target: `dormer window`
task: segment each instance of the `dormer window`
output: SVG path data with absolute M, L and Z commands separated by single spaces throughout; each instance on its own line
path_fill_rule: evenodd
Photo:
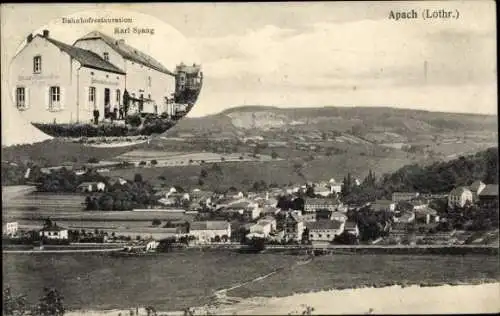
M 108 52 L 104 52 L 103 55 L 103 59 L 107 61 L 109 61 L 109 53 Z
M 42 67 L 42 61 L 41 56 L 35 56 L 33 59 L 33 73 L 41 73 Z

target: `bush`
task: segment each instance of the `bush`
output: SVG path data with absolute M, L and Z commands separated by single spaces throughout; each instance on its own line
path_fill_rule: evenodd
M 131 116 L 127 116 L 125 120 L 125 123 L 130 125 L 134 127 L 137 127 L 141 125 L 142 121 L 141 117 L 138 115 L 129 115 Z

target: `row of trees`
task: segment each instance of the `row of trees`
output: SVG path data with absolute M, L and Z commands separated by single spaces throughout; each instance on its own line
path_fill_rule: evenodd
M 137 174 L 132 183 L 128 182 L 122 185 L 116 183 L 115 185 L 108 187 L 107 191 L 102 193 L 92 194 L 86 197 L 85 201 L 86 209 L 89 210 L 113 210 L 120 211 L 131 210 L 135 208 L 139 208 L 148 207 L 157 203 L 158 199 L 154 194 L 152 186 L 147 182 L 143 181 L 141 176 Z
M 26 297 L 23 295 L 14 295 L 9 287 L 6 287 L 3 292 L 2 315 L 11 316 L 37 315 L 42 316 L 61 316 L 65 314 L 65 308 L 63 302 L 63 296 L 57 289 L 51 288 L 43 288 L 43 294 L 36 305 L 32 306 L 28 303 Z

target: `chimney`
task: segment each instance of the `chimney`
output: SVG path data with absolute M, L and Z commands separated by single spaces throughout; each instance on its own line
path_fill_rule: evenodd
M 31 34 L 30 33 L 27 37 L 27 43 L 30 43 L 33 39 L 33 35 Z
M 43 36 L 44 38 L 48 38 L 49 36 L 49 30 L 43 30 Z

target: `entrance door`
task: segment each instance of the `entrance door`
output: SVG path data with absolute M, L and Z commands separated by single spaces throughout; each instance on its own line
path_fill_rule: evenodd
M 110 90 L 109 88 L 105 88 L 104 91 L 104 99 L 105 113 L 105 117 L 108 117 L 110 112 Z

